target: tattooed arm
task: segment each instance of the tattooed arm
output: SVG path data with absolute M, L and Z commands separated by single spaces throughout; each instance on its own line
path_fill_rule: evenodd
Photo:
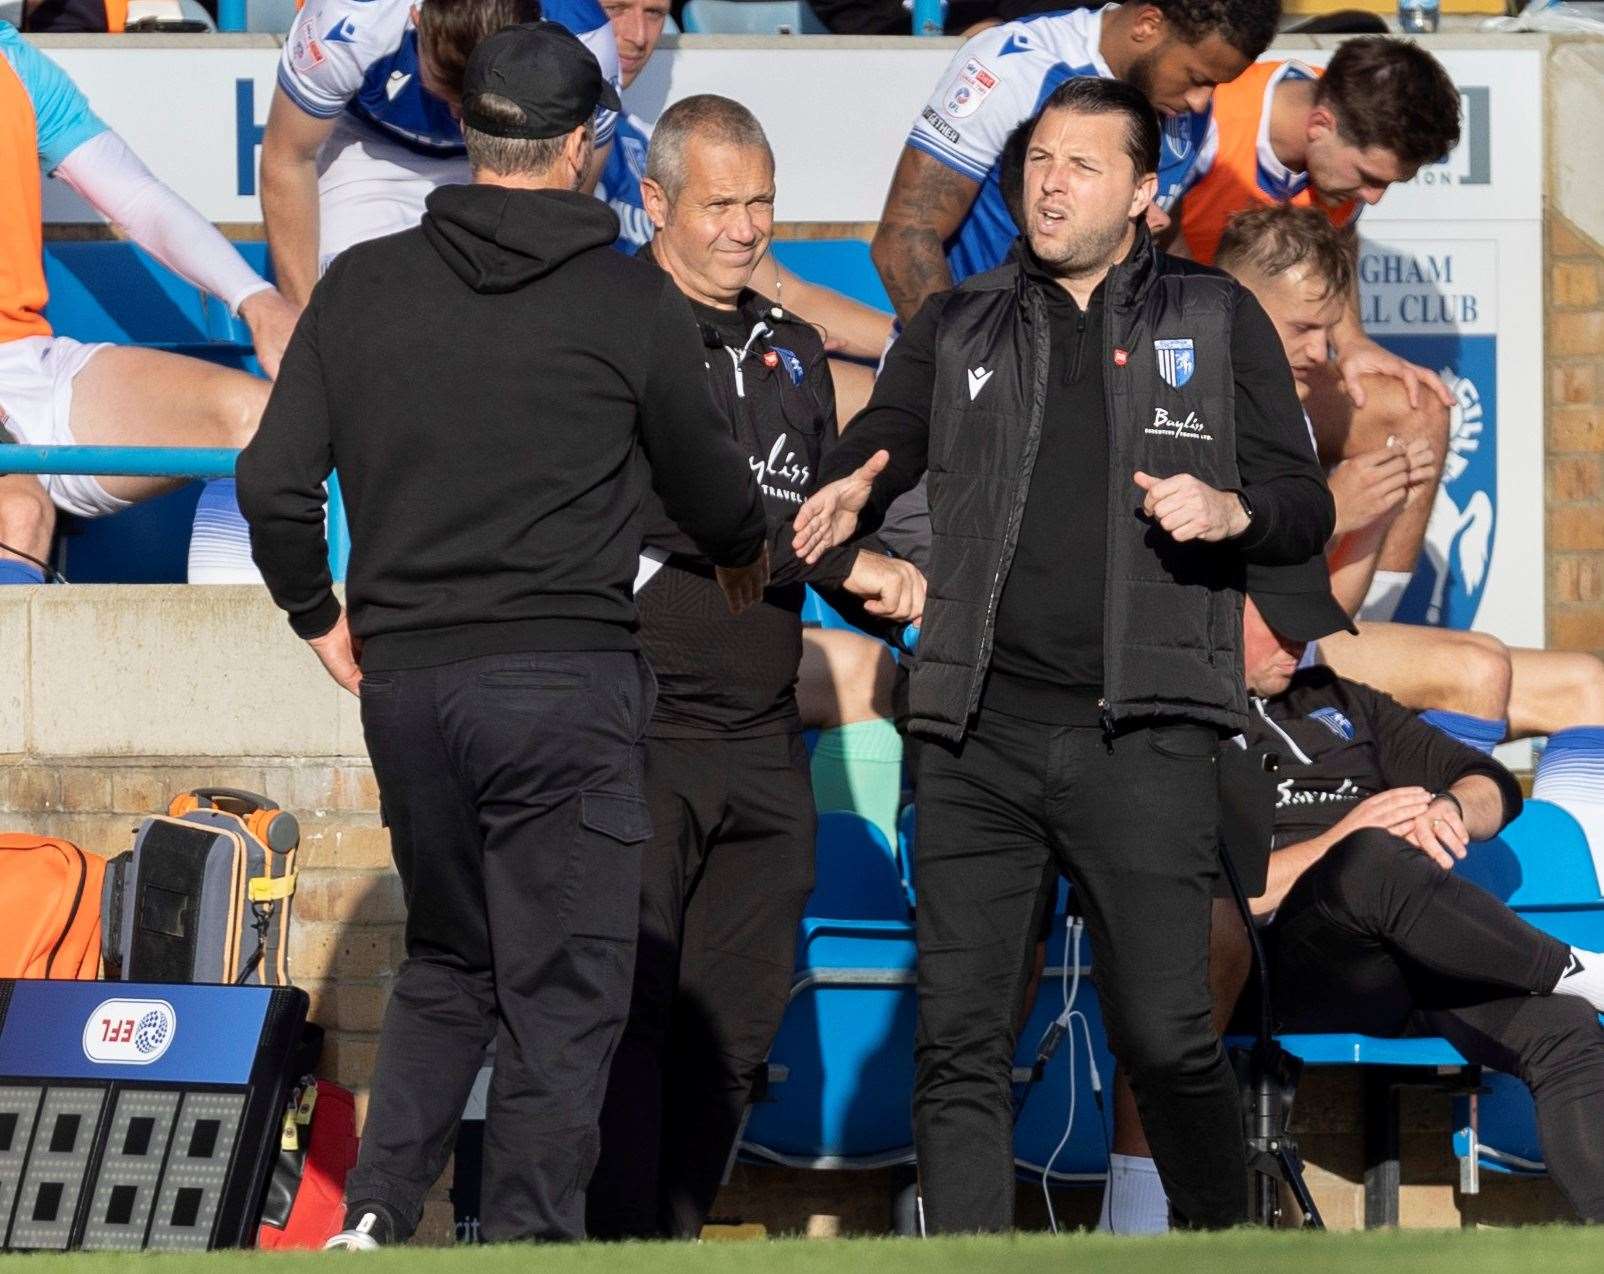
M 924 152 L 909 145 L 902 151 L 870 253 L 900 320 L 906 325 L 929 296 L 954 286 L 945 255 L 945 242 L 954 235 L 980 192 L 980 184 Z

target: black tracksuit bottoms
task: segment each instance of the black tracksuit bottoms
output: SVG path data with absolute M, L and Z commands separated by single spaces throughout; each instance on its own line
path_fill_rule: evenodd
M 1592 1006 L 1579 997 L 1548 994 L 1567 965 L 1569 947 L 1536 929 L 1481 887 L 1443 870 L 1410 844 L 1379 829 L 1366 829 L 1346 837 L 1298 878 L 1264 934 L 1279 1029 L 1290 1031 L 1359 1031 L 1375 1035 L 1440 1034 L 1470 1061 L 1517 1076 L 1532 1089 L 1544 1155 L 1551 1175 L 1582 1219 L 1604 1223 L 1604 1031 Z
M 1130 1080 L 1163 1184 L 1180 1219 L 1191 1226 L 1222 1227 L 1247 1220 L 1246 1154 L 1238 1086 L 1211 1021 L 1208 961 L 1212 886 L 1217 872 L 1217 731 L 1197 724 L 1126 726 L 1110 738 L 1098 729 L 1043 725 L 984 710 L 961 745 L 922 748 L 918 785 L 918 1025 L 914 1117 L 924 1218 L 929 1232 L 997 1231 L 1011 1227 L 1014 1208 L 1011 1078 L 1017 1023 L 1044 910 L 1050 904 L 1058 870 L 1067 875 L 1077 893 L 1092 945 L 1092 970 L 1113 1053 Z
M 612 1069 L 602 1120 L 602 1153 L 589 1193 L 589 1227 L 593 1238 L 696 1237 L 709 1216 L 749 1100 L 788 1002 L 797 928 L 813 886 L 816 817 L 805 745 L 797 733 L 732 740 L 651 738 L 647 747 L 647 785 L 654 833 L 643 855 L 639 940 L 629 1020 Z
M 598 1120 L 609 1067 L 627 1012 L 637 926 L 641 851 L 651 832 L 644 794 L 644 731 L 656 700 L 653 676 L 640 654 L 620 651 L 486 656 L 445 665 L 365 675 L 361 685 L 363 723 L 407 904 L 406 950 L 385 1015 L 359 1159 L 345 1186 L 350 1202 L 383 1201 L 398 1213 L 406 1233 L 416 1227 L 425 1195 L 445 1166 L 467 1096 L 492 1038 L 497 1050 L 485 1125 L 482 1230 L 487 1242 L 584 1238 L 585 1190 L 598 1154 Z

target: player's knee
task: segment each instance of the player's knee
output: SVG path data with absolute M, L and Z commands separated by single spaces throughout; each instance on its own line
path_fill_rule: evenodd
M 842 721 L 847 722 L 888 718 L 892 712 L 890 690 L 895 671 L 895 662 L 888 647 L 878 641 L 849 634 L 851 640 L 842 643 L 837 655 L 837 681 L 841 694 Z
M 1396 396 L 1394 409 L 1388 422 L 1392 432 L 1398 437 L 1410 440 L 1424 440 L 1431 445 L 1435 459 L 1440 466 L 1446 453 L 1450 429 L 1450 412 L 1434 393 L 1422 387 L 1417 405 L 1409 405 L 1406 395 L 1400 391 Z
M 1406 841 L 1381 828 L 1363 828 L 1346 836 L 1328 851 L 1317 864 L 1317 873 L 1311 880 L 1324 904 L 1331 910 L 1362 926 L 1368 917 L 1376 915 L 1380 898 L 1404 876 L 1429 863 L 1428 859 Z
M 246 446 L 254 437 L 271 391 L 270 383 L 259 378 L 242 375 L 230 377 L 226 386 L 221 392 L 217 412 L 221 432 L 226 440 L 222 445 L 239 448 Z
M 1578 652 L 1568 656 L 1571 672 L 1567 685 L 1566 700 L 1574 709 L 1573 718 L 1577 723 L 1591 725 L 1604 725 L 1604 661 L 1594 655 Z
M 40 558 L 47 552 L 55 526 L 55 509 L 43 486 L 31 477 L 21 477 L 0 482 L 0 541 Z
M 1474 632 L 1459 633 L 1453 658 L 1445 663 L 1453 668 L 1454 685 L 1461 704 L 1456 710 L 1491 720 L 1502 720 L 1507 716 L 1513 673 L 1510 654 L 1503 642 L 1489 634 Z

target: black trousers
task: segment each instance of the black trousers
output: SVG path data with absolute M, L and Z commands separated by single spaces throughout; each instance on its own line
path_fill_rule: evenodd
M 639 940 L 629 1020 L 612 1069 L 602 1120 L 602 1155 L 589 1191 L 589 1227 L 593 1237 L 696 1237 L 709 1216 L 747 1104 L 785 1010 L 793 972 L 797 926 L 813 886 L 816 819 L 805 747 L 799 734 L 736 740 L 650 739 L 647 746 L 647 786 L 654 830 L 643 859 Z
M 918 1026 L 914 1118 L 926 1227 L 933 1232 L 992 1231 L 1012 1226 L 1014 1195 L 1010 1078 L 1019 1012 L 1043 912 L 1061 870 L 1078 893 L 1093 948 L 1093 971 L 1112 1050 L 1129 1077 L 1164 1185 L 1179 1217 L 1192 1226 L 1224 1227 L 1247 1219 L 1246 1155 L 1238 1089 L 1210 1016 L 1208 953 L 1218 816 L 1214 730 L 1186 723 L 1125 730 L 1109 740 L 1097 729 L 1050 727 L 985 711 L 959 748 L 928 744 L 921 753 L 918 794 Z
M 489 1041 L 497 1043 L 485 1128 L 482 1228 L 486 1241 L 583 1238 L 584 1194 L 598 1151 L 597 1123 L 609 1067 L 627 1010 L 637 924 L 641 847 L 650 835 L 641 740 L 656 697 L 652 674 L 641 656 L 626 651 L 498 656 L 363 677 L 362 719 L 407 903 L 406 951 L 384 1019 L 360 1157 L 346 1184 L 349 1201 L 384 1201 L 397 1211 L 407 1232 L 416 1227 L 425 1194 L 445 1166 L 460 1115 Z
M 1298 879 L 1265 933 L 1272 993 L 1280 1028 L 1295 1031 L 1360 1031 L 1375 1035 L 1441 1034 L 1469 1060 L 1517 1076 L 1533 1090 L 1543 1148 L 1550 1173 L 1582 1219 L 1604 1222 L 1604 1032 L 1592 1007 L 1579 997 L 1548 995 L 1567 963 L 1568 946 L 1530 926 L 1489 892 L 1437 866 L 1411 845 L 1381 830 L 1367 828 L 1342 840 Z

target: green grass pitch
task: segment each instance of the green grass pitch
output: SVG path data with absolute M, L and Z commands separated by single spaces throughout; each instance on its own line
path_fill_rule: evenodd
M 1156 1239 L 1125 1239 L 1093 1234 L 940 1240 L 781 1240 L 731 1243 L 592 1245 L 574 1247 L 408 1248 L 373 1254 L 314 1254 L 222 1253 L 187 1255 L 35 1255 L 2 1257 L 6 1274 L 220 1274 L 347 1270 L 352 1274 L 855 1274 L 967 1274 L 974 1271 L 1026 1274 L 1497 1274 L 1595 1274 L 1604 1269 L 1604 1231 L 1558 1226 L 1485 1231 L 1427 1231 L 1332 1234 L 1274 1233 L 1246 1230 L 1216 1235 L 1179 1235 Z

